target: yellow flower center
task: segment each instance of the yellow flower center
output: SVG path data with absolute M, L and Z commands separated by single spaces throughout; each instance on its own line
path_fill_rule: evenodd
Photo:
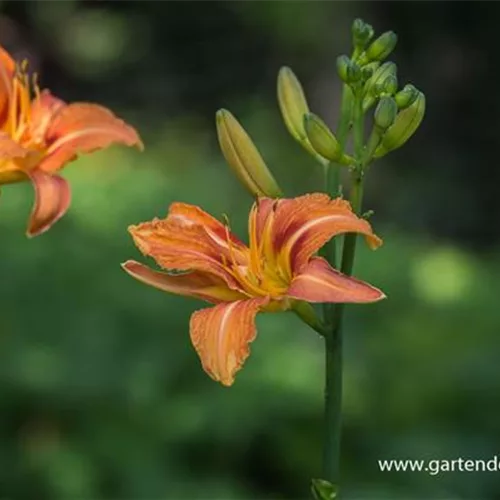
M 253 296 L 269 296 L 276 299 L 282 299 L 290 285 L 291 277 L 278 258 L 273 248 L 272 235 L 273 213 L 269 216 L 259 238 L 257 234 L 256 213 L 254 210 L 249 219 L 249 229 L 250 237 L 249 248 L 244 249 L 242 257 L 238 259 L 237 251 L 229 236 L 229 229 L 226 224 L 226 240 L 228 245 L 230 257 L 229 261 L 223 258 L 224 263 L 231 274 L 238 280 L 244 291 Z
M 0 130 L 24 148 L 30 150 L 28 154 L 22 158 L 0 160 L 0 185 L 19 181 L 25 179 L 22 169 L 29 169 L 38 164 L 46 149 L 43 138 L 31 128 L 32 112 L 32 93 L 38 100 L 40 96 L 40 91 L 37 82 L 37 75 L 35 74 L 30 78 L 27 72 L 27 60 L 16 66 L 15 74 L 8 89 L 8 97 L 3 119 L 0 125 Z

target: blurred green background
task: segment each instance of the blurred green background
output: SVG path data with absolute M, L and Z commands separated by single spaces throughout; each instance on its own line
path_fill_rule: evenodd
M 498 2 L 234 2 L 4 1 L 0 3 L 0 43 L 20 59 L 27 56 L 45 86 L 64 99 L 96 101 L 113 109 L 140 130 L 147 148 L 144 153 L 117 147 L 80 159 L 65 170 L 74 192 L 70 212 L 45 235 L 30 241 L 23 236 L 33 196 L 29 184 L 5 186 L 0 199 L 0 499 L 9 500 L 299 499 L 307 497 L 309 478 L 319 474 L 322 418 L 323 356 L 321 340 L 290 315 L 266 315 L 258 318 L 259 335 L 248 362 L 230 390 L 212 382 L 204 373 L 188 338 L 188 318 L 200 303 L 163 294 L 131 279 L 119 267 L 121 261 L 141 258 L 126 231 L 127 225 L 163 215 L 174 199 L 197 204 L 216 215 L 228 213 L 236 231 L 244 237 L 250 199 L 229 172 L 218 149 L 214 124 L 215 109 L 228 107 L 245 125 L 279 180 L 291 196 L 318 188 L 321 170 L 285 132 L 274 97 L 278 67 L 289 64 L 303 82 L 312 108 L 334 126 L 340 101 L 334 58 L 350 50 L 350 23 L 360 15 L 380 32 L 391 28 L 401 37 L 394 56 L 402 84 L 410 81 L 427 93 L 428 111 L 422 127 L 406 146 L 381 160 L 369 174 L 365 207 L 376 210 L 371 222 L 386 244 L 376 253 L 360 250 L 355 274 L 383 289 L 390 298 L 379 305 L 349 308 L 346 327 L 346 367 L 342 474 L 347 499 L 500 499 L 500 473 L 380 473 L 378 459 L 488 459 L 499 453 L 500 431 L 499 245 L 498 162 L 499 107 Z

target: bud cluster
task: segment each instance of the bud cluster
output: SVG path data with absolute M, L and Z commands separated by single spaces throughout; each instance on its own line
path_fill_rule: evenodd
M 353 94 L 362 97 L 362 110 L 365 114 L 370 108 L 375 107 L 373 119 L 375 130 L 379 140 L 379 145 L 373 153 L 374 158 L 382 156 L 389 152 L 402 146 L 414 133 L 422 121 L 425 111 L 425 95 L 412 84 L 406 84 L 401 90 L 399 86 L 396 63 L 389 61 L 385 61 L 394 49 L 397 42 L 397 35 L 391 31 L 387 31 L 371 42 L 374 35 L 372 26 L 357 18 L 352 25 L 353 54 L 350 58 L 344 54 L 337 59 L 337 69 L 339 76 L 344 83 L 351 88 Z
M 294 139 L 319 162 L 326 167 L 330 165 L 346 166 L 361 175 L 370 162 L 402 146 L 417 131 L 425 112 L 425 95 L 412 84 L 406 84 L 401 88 L 398 80 L 396 63 L 386 60 L 397 44 L 397 35 L 390 30 L 375 38 L 374 27 L 357 18 L 352 24 L 352 37 L 353 51 L 351 56 L 341 55 L 336 60 L 337 73 L 344 84 L 339 124 L 336 135 L 318 115 L 311 112 L 301 83 L 290 67 L 282 67 L 278 73 L 277 88 L 278 102 L 285 125 Z M 254 196 L 281 197 L 281 190 L 249 136 L 230 112 L 226 110 L 219 110 L 216 121 L 219 140 L 224 157 L 242 182 Z M 373 128 L 367 143 L 363 144 L 364 127 L 361 123 L 368 112 L 373 112 Z M 347 135 L 356 128 L 355 149 L 351 157 L 346 151 Z

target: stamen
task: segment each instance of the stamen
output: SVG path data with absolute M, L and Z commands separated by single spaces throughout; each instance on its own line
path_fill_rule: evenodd
M 256 220 L 257 216 L 257 211 L 254 204 L 252 208 L 249 220 L 249 238 L 250 260 L 250 268 L 254 274 L 261 274 L 261 262 L 259 249 L 259 245 L 257 239 L 257 224 Z
M 228 245 L 231 262 L 232 266 L 231 265 L 230 271 L 235 277 L 235 278 L 239 280 L 241 284 L 245 287 L 252 293 L 259 296 L 262 295 L 262 290 L 251 283 L 246 276 L 243 275 L 240 270 L 235 257 L 233 244 L 230 237 L 229 226 L 225 225 L 226 240 Z
M 274 209 L 268 216 L 264 227 L 261 236 L 261 240 L 259 246 L 259 254 L 264 256 L 268 262 L 275 262 L 275 258 L 273 246 L 273 236 L 272 227 L 274 223 Z
M 10 135 L 14 137 L 17 127 L 18 100 L 19 98 L 18 94 L 19 90 L 19 82 L 17 77 L 15 77 L 13 82 L 12 93 L 11 106 L 9 112 Z
M 40 99 L 41 93 L 39 85 L 38 76 L 38 72 L 37 74 L 36 72 L 32 74 L 32 86 L 35 96 L 35 98 L 38 102 Z
M 10 99 L 10 103 L 8 125 L 8 129 L 12 138 L 17 141 L 21 139 L 31 119 L 31 106 L 30 83 L 30 79 L 27 73 L 28 65 L 28 60 L 24 59 L 21 63 L 17 64 L 15 70 L 12 87 L 12 94 Z

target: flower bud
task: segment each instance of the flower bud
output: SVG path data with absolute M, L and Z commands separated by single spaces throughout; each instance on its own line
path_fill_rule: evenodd
M 366 83 L 373 75 L 374 71 L 374 69 L 370 67 L 366 66 L 362 68 L 362 76 L 361 80 Z
M 362 20 L 358 18 L 353 22 L 352 29 L 353 43 L 356 48 L 364 49 L 366 45 L 373 36 L 374 32 L 373 27 Z
M 312 113 L 310 113 L 304 116 L 304 125 L 308 139 L 316 152 L 323 157 L 331 161 L 336 161 L 341 157 L 342 153 L 340 146 L 335 136 L 321 118 Z
M 338 488 L 328 481 L 321 479 L 312 479 L 311 491 L 313 496 L 315 500 L 335 500 L 338 496 Z
M 387 58 L 390 53 L 392 52 L 396 45 L 397 41 L 397 36 L 393 31 L 388 31 L 379 36 L 376 40 L 373 41 L 366 51 L 365 54 L 367 61 L 372 61 L 376 60 L 381 61 Z
M 254 197 L 268 197 L 277 198 L 282 196 L 281 191 L 258 151 L 249 136 L 233 115 L 228 110 L 222 109 L 216 112 L 216 125 L 219 142 L 222 152 L 227 162 L 242 183 L 250 192 Z
M 402 90 L 395 94 L 395 99 L 399 109 L 404 109 L 412 105 L 417 98 L 419 93 L 417 89 L 411 84 L 407 84 Z
M 398 81 L 396 76 L 394 75 L 390 75 L 384 80 L 383 87 L 383 92 L 388 95 L 394 95 L 397 91 L 398 85 Z
M 338 73 L 341 79 L 344 83 L 349 84 L 355 83 L 360 80 L 362 75 L 361 68 L 346 55 L 342 55 L 337 58 L 337 67 Z
M 278 76 L 277 89 L 279 106 L 286 126 L 292 136 L 299 142 L 303 141 L 307 137 L 303 125 L 303 116 L 309 112 L 308 106 L 301 84 L 293 72 L 289 67 L 282 67 L 279 72 Z
M 365 100 L 370 97 L 378 97 L 380 93 L 384 91 L 384 86 L 386 79 L 390 76 L 394 76 L 397 80 L 397 69 L 396 65 L 392 62 L 385 62 L 379 67 L 375 70 L 373 76 L 366 82 L 364 91 L 365 97 L 363 104 L 363 108 L 365 109 Z
M 425 114 L 425 95 L 419 91 L 416 100 L 408 107 L 399 112 L 396 117 L 393 124 L 387 130 L 383 136 L 380 144 L 373 155 L 377 158 L 383 156 L 389 152 L 402 146 L 412 136 L 419 126 Z
M 387 96 L 382 96 L 375 110 L 374 117 L 374 121 L 376 126 L 383 131 L 387 130 L 394 122 L 398 111 L 398 107 L 393 97 Z

